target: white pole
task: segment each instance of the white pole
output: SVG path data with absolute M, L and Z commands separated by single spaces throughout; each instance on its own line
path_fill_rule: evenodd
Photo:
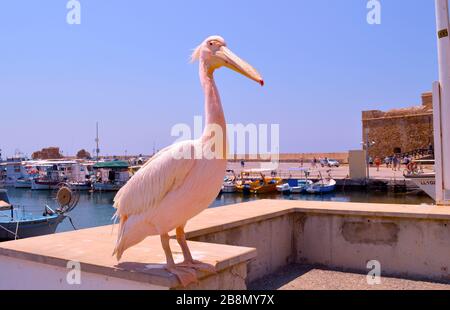
M 441 94 L 440 83 L 437 81 L 433 83 L 432 93 L 433 99 L 433 116 L 434 138 L 435 144 L 434 148 L 435 162 L 435 170 L 436 174 L 435 179 L 435 200 L 438 205 L 444 204 L 444 196 L 443 192 L 444 188 L 443 184 L 442 167 L 441 126 L 441 120 L 440 116 L 441 106 Z
M 450 201 L 450 112 L 450 48 L 449 25 L 448 0 L 436 0 L 436 19 L 437 25 L 438 47 L 439 80 L 440 86 L 440 109 L 433 112 L 439 114 L 437 119 L 440 119 L 440 124 L 434 124 L 436 129 L 439 125 L 441 130 L 435 130 L 435 148 L 442 151 L 437 155 L 436 166 L 436 176 L 437 194 L 440 193 L 442 197 L 436 197 L 439 204 L 444 204 Z

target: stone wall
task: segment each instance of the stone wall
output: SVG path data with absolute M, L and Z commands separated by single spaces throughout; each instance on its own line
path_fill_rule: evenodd
M 432 93 L 424 93 L 422 96 L 422 105 L 420 106 L 402 109 L 398 109 L 385 112 L 377 110 L 367 111 L 362 112 L 363 141 L 367 141 L 367 132 L 369 140 L 376 143 L 369 149 L 369 155 L 372 157 L 378 156 L 383 157 L 391 155 L 397 152 L 408 152 L 423 148 L 428 148 L 430 144 L 434 144 L 433 137 L 433 124 L 432 97 Z

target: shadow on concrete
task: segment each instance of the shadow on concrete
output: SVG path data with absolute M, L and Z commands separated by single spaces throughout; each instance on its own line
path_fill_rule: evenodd
M 319 267 L 308 265 L 292 264 L 284 267 L 274 273 L 252 282 L 248 284 L 248 290 L 276 290 L 288 283 L 293 281 L 298 278 L 304 275 L 314 269 L 316 269 Z

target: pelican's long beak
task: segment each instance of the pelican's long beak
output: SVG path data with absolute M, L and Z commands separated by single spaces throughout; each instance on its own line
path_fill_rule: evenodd
M 225 66 L 253 80 L 257 82 L 262 86 L 264 86 L 264 81 L 260 74 L 249 64 L 240 58 L 236 55 L 229 49 L 225 46 L 222 46 L 216 54 L 223 61 Z

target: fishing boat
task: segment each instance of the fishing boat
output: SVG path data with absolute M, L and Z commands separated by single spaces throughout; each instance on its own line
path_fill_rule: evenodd
M 31 188 L 32 184 L 32 178 L 30 177 L 26 178 L 21 178 L 16 180 L 14 184 L 14 187 L 17 188 Z
M 92 170 L 93 164 L 88 162 L 82 163 L 76 163 L 73 164 L 71 168 L 71 172 L 67 182 L 72 189 L 79 191 L 87 191 L 92 189 L 92 182 L 91 178 L 92 176 L 90 170 Z
M 5 162 L 1 163 L 0 168 L 5 171 L 4 172 L 4 185 L 7 186 L 14 186 L 15 182 L 19 179 L 25 178 L 28 174 L 25 167 L 22 163 L 22 162 L 26 160 L 26 158 L 18 156 L 15 157 L 9 158 Z
M 436 161 L 433 160 L 413 160 L 409 165 L 408 163 L 407 169 L 404 173 L 404 178 L 410 180 L 422 190 L 429 196 L 434 200 L 436 200 L 436 175 L 434 171 L 426 171 L 424 167 L 428 166 L 433 167 Z
M 223 184 L 221 189 L 221 193 L 234 193 L 237 191 L 236 182 L 236 176 L 234 172 L 234 170 L 227 170 L 227 173 L 232 175 L 229 175 L 225 176 Z
M 95 172 L 95 181 L 92 186 L 94 191 L 117 191 L 121 188 L 126 184 L 130 177 L 129 166 L 128 162 L 124 161 L 110 161 L 108 162 L 99 162 L 94 165 L 93 168 Z
M 262 169 L 252 169 L 250 170 L 245 170 L 241 172 L 241 176 L 240 180 L 236 181 L 236 185 L 237 191 L 246 194 L 265 194 L 275 192 L 277 191 L 277 186 L 282 184 L 282 179 L 278 177 L 266 177 L 265 173 L 270 172 L 272 175 L 273 171 L 272 170 Z
M 59 205 L 58 209 L 53 210 L 48 206 L 44 206 L 43 213 L 37 215 L 25 212 L 25 207 L 15 206 L 10 202 L 6 189 L 0 189 L 0 241 L 12 240 L 38 236 L 42 235 L 51 234 L 55 232 L 58 226 L 67 216 L 69 212 L 74 209 L 79 199 L 68 187 L 61 187 L 58 191 L 56 199 Z
M 58 189 L 59 184 L 67 182 L 71 179 L 72 172 L 72 168 L 76 163 L 75 161 L 57 160 L 45 160 L 28 163 L 33 166 L 37 172 L 37 176 L 31 180 L 31 190 L 53 190 Z
M 92 189 L 92 184 L 90 180 L 86 180 L 88 181 L 80 182 L 74 182 L 76 181 L 68 182 L 68 183 L 70 186 L 72 188 L 79 191 L 87 191 Z
M 300 194 L 305 192 L 307 188 L 313 184 L 314 183 L 310 180 L 306 179 L 292 179 L 294 180 L 290 180 L 286 183 L 277 186 L 278 193 L 279 192 L 289 195 L 290 194 Z
M 289 174 L 289 178 L 286 183 L 277 186 L 277 190 L 282 193 L 286 195 L 295 194 L 299 194 L 305 192 L 307 187 L 308 187 L 314 183 L 308 179 L 310 173 L 308 168 L 289 168 L 288 170 Z M 293 178 L 295 172 L 300 172 L 304 174 L 304 178 L 300 179 Z
M 17 178 L 14 184 L 15 189 L 16 188 L 26 188 L 30 189 L 32 186 L 32 180 L 37 177 L 39 177 L 39 174 L 32 162 L 26 161 L 25 161 L 21 163 L 22 167 L 21 168 L 21 172 L 22 176 Z
M 322 179 L 310 185 L 306 188 L 306 192 L 310 193 L 311 194 L 320 194 L 329 193 L 334 191 L 336 186 L 336 181 L 333 179 L 329 178 L 327 179 Z
M 47 176 L 45 177 L 39 177 L 31 180 L 31 189 L 34 190 L 53 190 L 58 188 L 58 184 L 60 184 L 62 180 L 58 178 L 50 177 L 51 176 Z

